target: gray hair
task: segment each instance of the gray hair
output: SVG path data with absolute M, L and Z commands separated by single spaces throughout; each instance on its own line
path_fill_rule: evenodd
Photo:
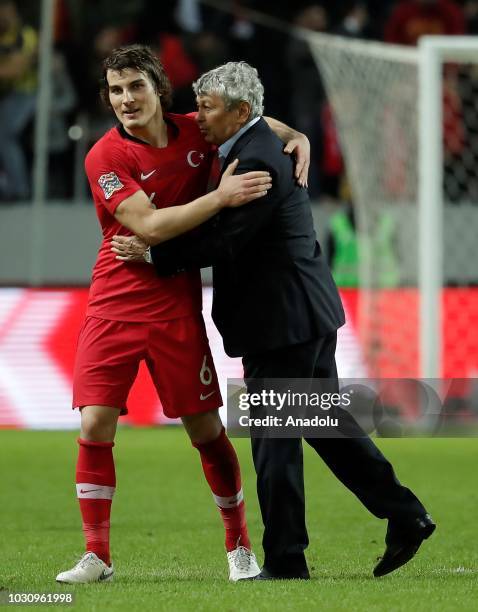
M 194 93 L 198 96 L 211 95 L 219 95 L 224 101 L 226 110 L 230 110 L 242 101 L 249 102 L 251 109 L 249 119 L 250 120 L 263 115 L 263 104 L 264 88 L 259 78 L 257 70 L 244 61 L 239 62 L 229 62 L 205 73 L 193 84 Z

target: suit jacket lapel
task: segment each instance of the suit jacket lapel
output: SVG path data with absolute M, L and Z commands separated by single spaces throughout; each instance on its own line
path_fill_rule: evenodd
M 228 164 L 230 164 L 235 158 L 239 157 L 240 152 L 254 136 L 257 131 L 263 129 L 267 124 L 265 120 L 261 116 L 261 119 L 244 133 L 236 142 L 233 146 L 231 150 L 225 160 L 221 170 L 221 176 Z

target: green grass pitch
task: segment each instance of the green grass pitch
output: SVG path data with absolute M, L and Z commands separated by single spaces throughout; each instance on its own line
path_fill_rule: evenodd
M 12 592 L 75 592 L 75 610 L 260 611 L 266 610 L 399 611 L 478 610 L 478 439 L 411 439 L 379 440 L 378 444 L 394 464 L 400 479 L 419 494 L 439 525 L 433 537 L 424 543 L 414 561 L 388 577 L 374 579 L 371 572 L 377 557 L 382 554 L 386 522 L 375 519 L 333 477 L 310 448 L 305 449 L 307 505 L 310 546 L 307 553 L 312 576 L 309 582 L 228 583 L 222 526 L 202 473 L 197 452 L 191 447 L 181 427 L 156 429 L 122 429 L 118 431 L 115 452 L 118 485 L 112 512 L 112 550 L 117 573 L 113 583 L 75 586 L 59 585 L 53 580 L 58 572 L 72 566 L 84 549 L 73 479 L 76 451 L 75 432 L 44 432 L 0 431 L 0 531 L 0 587 Z M 234 440 L 242 465 L 250 532 L 260 561 L 261 526 L 248 440 Z

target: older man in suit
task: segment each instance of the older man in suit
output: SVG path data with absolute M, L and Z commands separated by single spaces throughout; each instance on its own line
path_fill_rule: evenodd
M 344 322 L 344 313 L 338 292 L 316 239 L 307 191 L 295 181 L 293 160 L 283 152 L 283 145 L 262 118 L 263 89 L 256 70 L 244 62 L 230 62 L 203 75 L 194 85 L 198 106 L 197 121 L 206 141 L 218 146 L 218 164 L 223 169 L 234 159 L 239 159 L 238 172 L 262 169 L 270 172 L 274 183 L 267 196 L 240 209 L 225 210 L 202 226 L 197 234 L 187 234 L 151 248 L 152 259 L 160 275 L 170 275 L 189 268 L 213 266 L 214 297 L 212 314 L 229 356 L 242 356 L 248 390 L 260 390 L 263 379 L 327 379 L 337 384 L 335 357 L 337 330 Z M 336 409 L 346 436 L 305 438 L 344 485 L 348 487 L 376 517 L 388 519 L 385 554 L 374 570 L 374 576 L 381 576 L 398 568 L 412 558 L 420 545 L 436 527 L 418 498 L 397 480 L 391 465 L 348 413 L 340 408 Z M 257 478 L 257 489 L 264 526 L 264 566 L 257 579 L 309 578 L 304 551 L 309 543 L 305 522 L 302 441 L 298 436 L 289 438 L 252 437 L 252 449 Z

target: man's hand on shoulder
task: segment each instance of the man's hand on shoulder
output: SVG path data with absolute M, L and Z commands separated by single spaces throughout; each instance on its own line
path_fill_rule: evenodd
M 295 177 L 298 184 L 302 187 L 308 187 L 308 174 L 310 163 L 310 142 L 308 138 L 305 134 L 296 131 L 296 136 L 289 140 L 284 148 L 284 153 L 295 155 Z
M 117 260 L 128 262 L 151 263 L 151 259 L 149 246 L 139 238 L 136 236 L 127 236 L 115 235 L 111 241 L 111 249 L 116 256 Z
M 221 207 L 237 207 L 259 198 L 264 197 L 272 186 L 272 180 L 269 172 L 265 171 L 250 171 L 244 174 L 234 174 L 240 160 L 236 159 L 229 164 L 223 174 L 216 191 L 219 198 Z
M 264 116 L 264 119 L 273 131 L 282 141 L 285 145 L 284 149 L 284 153 L 295 156 L 295 178 L 300 187 L 308 187 L 308 174 L 310 163 L 310 143 L 308 137 L 304 134 L 273 118 Z

